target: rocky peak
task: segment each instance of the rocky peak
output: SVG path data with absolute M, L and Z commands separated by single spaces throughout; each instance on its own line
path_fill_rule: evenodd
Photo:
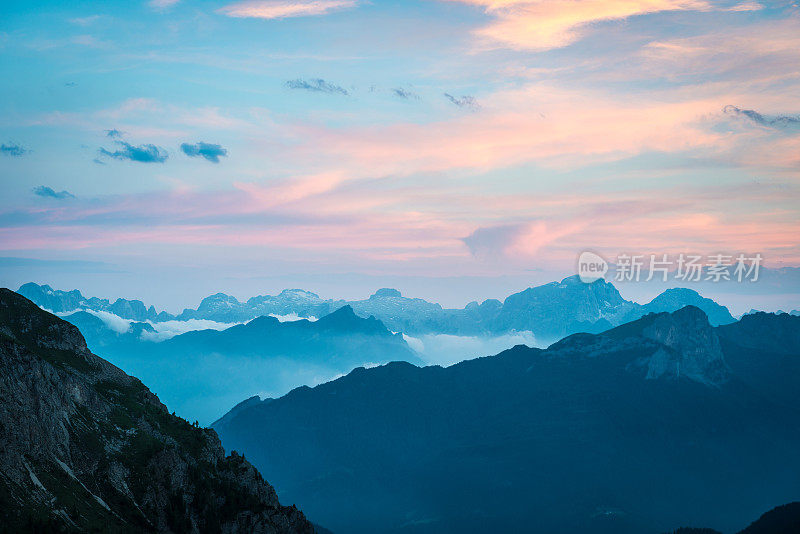
M 370 299 L 385 298 L 400 298 L 403 296 L 399 290 L 391 288 L 382 288 L 377 290 L 374 294 L 370 296 Z
M 312 292 L 301 289 L 283 289 L 279 295 L 280 297 L 297 299 L 308 300 L 318 300 L 319 296 Z
M 710 324 L 705 313 L 695 306 L 687 306 L 672 313 L 662 313 L 649 316 L 642 320 L 646 325 L 641 332 L 643 337 L 659 343 L 662 347 L 649 360 L 647 378 L 658 378 L 662 376 L 685 376 L 696 381 L 709 384 L 719 384 L 727 380 L 730 372 L 724 358 L 717 333 Z
M 32 302 L 5 288 L 0 288 L 0 331 L 14 340 L 31 348 L 35 347 L 71 351 L 78 353 L 87 353 L 88 349 L 84 338 L 77 327 L 43 311 Z
M 236 298 L 223 293 L 217 293 L 204 298 L 201 302 L 198 308 L 198 311 L 214 310 L 221 308 L 229 308 L 237 306 L 241 303 Z

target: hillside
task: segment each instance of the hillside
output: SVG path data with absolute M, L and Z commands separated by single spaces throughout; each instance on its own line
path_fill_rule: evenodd
M 281 506 L 274 490 L 242 455 L 225 455 L 214 430 L 200 428 L 174 415 L 139 381 L 90 352 L 76 327 L 42 310 L 28 300 L 7 289 L 0 289 L 0 523 L 4 532 L 36 531 L 127 532 L 297 532 L 312 533 L 313 527 L 296 508 Z

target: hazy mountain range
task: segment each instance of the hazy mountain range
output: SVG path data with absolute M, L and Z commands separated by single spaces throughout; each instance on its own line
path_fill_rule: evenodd
M 358 317 L 348 305 L 315 321 L 303 320 L 281 322 L 273 317 L 265 316 L 219 331 L 211 329 L 187 332 L 160 342 L 144 340 L 141 334 L 155 331 L 150 323 L 132 323 L 125 332 L 114 331 L 100 318 L 87 312 L 76 312 L 62 317 L 80 329 L 92 349 L 103 353 L 110 361 L 142 378 L 172 407 L 183 416 L 203 422 L 211 422 L 244 397 L 255 394 L 277 397 L 302 384 L 315 385 L 350 371 L 357 366 L 376 365 L 393 361 L 405 361 L 422 365 L 422 361 L 409 347 L 400 334 L 392 334 L 378 319 Z
M 569 533 L 660 533 L 685 525 L 711 526 L 726 532 L 737 530 L 776 503 L 795 500 L 800 493 L 800 389 L 800 317 L 758 313 L 724 326 L 713 327 L 702 310 L 689 306 L 672 313 L 652 314 L 602 333 L 572 335 L 545 350 L 519 346 L 492 357 L 478 358 L 445 368 L 394 363 L 371 369 L 358 368 L 344 377 L 313 388 L 301 387 L 278 399 L 248 399 L 214 425 L 227 448 L 241 451 L 314 520 L 340 532 L 506 532 L 523 530 Z
M 214 431 L 197 427 L 174 415 L 139 381 L 90 352 L 76 327 L 50 314 L 9 289 L 0 289 L 0 532 L 17 533 L 81 532 L 132 533 L 146 532 L 313 533 L 315 529 L 296 508 L 281 506 L 275 491 L 240 454 L 226 456 Z
M 574 332 L 599 332 L 652 312 L 673 311 L 690 304 L 703 309 L 714 325 L 735 321 L 726 308 L 687 289 L 669 289 L 644 306 L 624 299 L 612 284 L 601 280 L 587 285 L 574 276 L 563 280 L 528 289 L 505 298 L 469 304 L 464 309 L 447 309 L 422 299 L 405 297 L 393 289 L 380 289 L 368 299 L 359 301 L 323 300 L 314 294 L 300 290 L 285 290 L 278 295 L 254 297 L 243 303 L 222 293 L 204 299 L 197 310 L 186 310 L 176 318 L 137 301 L 84 298 L 78 290 L 66 292 L 28 282 L 19 291 L 45 309 L 49 309 L 79 327 L 91 349 L 102 352 L 111 362 L 139 376 L 183 416 L 209 424 L 244 397 L 278 397 L 301 385 L 317 385 L 362 366 L 378 365 L 396 360 L 419 364 L 448 364 L 500 351 L 519 343 L 542 347 Z
M 395 289 L 381 288 L 368 299 L 355 301 L 322 299 L 316 294 L 298 289 L 286 290 L 275 296 L 258 296 L 241 303 L 234 297 L 220 293 L 204 298 L 197 309 L 187 309 L 177 316 L 158 311 L 137 300 L 116 299 L 113 303 L 106 299 L 86 298 L 77 290 L 65 292 L 29 282 L 20 287 L 19 292 L 45 309 L 58 313 L 82 310 L 112 313 L 124 319 L 149 322 L 208 320 L 223 323 L 245 322 L 263 315 L 310 317 L 322 317 L 344 306 L 351 306 L 356 314 L 363 317 L 375 316 L 391 330 L 411 335 L 442 334 L 465 336 L 496 336 L 511 332 L 530 331 L 543 346 L 569 334 L 577 332 L 598 332 L 653 312 L 674 311 L 686 305 L 694 305 L 703 310 L 715 326 L 735 321 L 727 309 L 689 289 L 669 289 L 645 305 L 625 300 L 611 283 L 600 280 L 590 284 L 583 283 L 574 275 L 563 280 L 527 289 L 509 296 L 503 301 L 490 299 L 481 303 L 473 302 L 461 309 L 447 309 L 419 298 L 404 297 Z

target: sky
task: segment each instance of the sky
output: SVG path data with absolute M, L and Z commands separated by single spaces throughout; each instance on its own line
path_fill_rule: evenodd
M 800 268 L 800 8 L 797 2 L 682 0 L 428 0 L 396 2 L 352 0 L 235 1 L 137 0 L 121 2 L 3 2 L 0 31 L 0 283 L 11 286 L 30 280 L 103 297 L 140 298 L 170 311 L 196 305 L 201 297 L 221 290 L 242 297 L 298 286 L 328 297 L 362 298 L 387 285 L 451 306 L 504 294 L 574 274 L 577 255 L 589 249 L 612 261 L 621 254 L 761 254 L 768 269 Z M 750 289 L 737 296 L 737 307 L 800 307 L 800 289 L 795 285 L 755 300 Z

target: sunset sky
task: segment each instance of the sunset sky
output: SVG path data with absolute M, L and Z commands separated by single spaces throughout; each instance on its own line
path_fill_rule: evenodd
M 385 284 L 454 306 L 572 275 L 578 253 L 589 248 L 611 259 L 621 253 L 761 253 L 768 268 L 800 267 L 800 8 L 796 2 L 672 0 L 484 0 L 362 1 L 358 0 L 232 1 L 154 0 L 150 2 L 4 2 L 0 12 L 0 268 L 4 285 L 30 280 L 101 296 L 137 297 L 169 309 L 192 305 L 208 292 L 227 291 L 242 297 L 299 285 L 327 296 L 364 297 Z

